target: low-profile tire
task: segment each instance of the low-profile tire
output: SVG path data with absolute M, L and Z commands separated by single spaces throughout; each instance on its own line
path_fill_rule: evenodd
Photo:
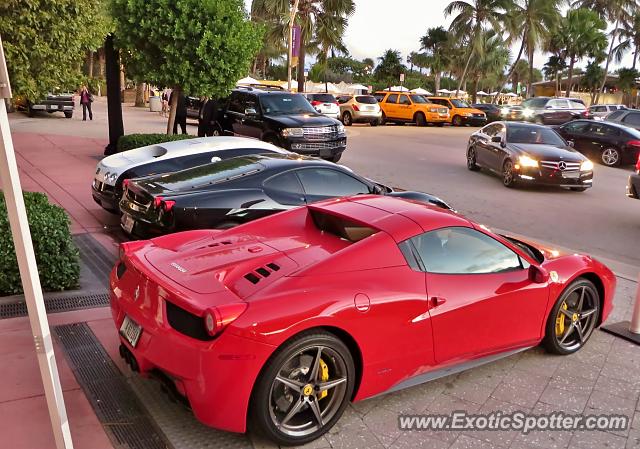
M 342 116 L 342 122 L 344 125 L 345 126 L 351 126 L 353 123 L 351 114 L 347 111 L 345 111 Z
M 427 121 L 425 115 L 422 113 L 417 113 L 415 117 L 416 126 L 423 127 L 427 126 Z
M 462 126 L 462 117 L 458 115 L 455 115 L 452 120 L 452 124 L 455 126 L 459 127 Z
M 579 350 L 587 341 L 598 323 L 601 305 L 598 290 L 592 282 L 583 278 L 578 278 L 566 287 L 556 302 L 547 319 L 545 330 L 545 336 L 542 343 L 545 349 L 549 352 L 562 355 L 570 354 Z
M 612 147 L 604 149 L 601 153 L 600 158 L 601 163 L 606 166 L 610 167 L 619 166 L 621 162 L 622 157 L 619 149 Z
M 383 111 L 380 121 L 380 125 L 386 125 L 387 123 L 387 118 L 385 113 Z
M 332 156 L 326 159 L 328 160 L 335 163 L 339 162 L 341 158 L 342 154 L 343 153 L 337 153 Z
M 476 162 L 476 156 L 477 156 L 475 148 L 472 145 L 467 151 L 467 166 L 468 170 L 473 171 L 479 171 L 480 169 Z
M 265 364 L 254 386 L 249 409 L 249 426 L 251 430 L 276 443 L 285 446 L 302 445 L 318 438 L 327 432 L 340 418 L 352 396 L 355 384 L 355 367 L 352 355 L 346 345 L 333 334 L 321 331 L 303 333 L 289 340 L 280 347 Z
M 64 112 L 64 114 L 65 118 L 70 119 L 73 117 L 73 112 Z
M 382 120 L 377 119 L 370 121 L 370 126 L 375 127 L 379 125 L 381 121 Z
M 514 166 L 513 162 L 509 159 L 508 159 L 503 163 L 502 174 L 503 185 L 508 188 L 512 188 L 516 186 L 516 179 L 514 171 Z
M 580 192 L 584 192 L 588 189 L 585 187 L 571 187 L 570 189 L 571 191 Z

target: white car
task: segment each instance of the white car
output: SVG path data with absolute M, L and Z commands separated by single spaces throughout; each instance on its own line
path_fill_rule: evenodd
M 123 182 L 128 179 L 178 171 L 234 157 L 255 154 L 277 153 L 284 154 L 290 154 L 290 152 L 269 143 L 249 138 L 225 136 L 217 136 L 182 140 L 146 146 L 105 157 L 97 165 L 92 186 L 92 193 L 94 200 L 106 210 L 113 213 L 119 213 L 118 204 L 123 194 Z
M 337 100 L 332 94 L 326 93 L 306 93 L 304 94 L 313 107 L 321 114 L 338 120 L 340 117 L 340 109 L 339 104 Z
M 616 104 L 618 105 L 608 104 L 601 104 L 597 105 L 591 105 L 589 108 L 589 113 L 597 120 L 604 120 L 605 117 L 612 112 L 623 109 L 627 109 L 626 105 Z

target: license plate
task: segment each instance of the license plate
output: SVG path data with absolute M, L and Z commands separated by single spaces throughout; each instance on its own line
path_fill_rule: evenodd
M 124 230 L 128 233 L 131 233 L 135 224 L 135 220 L 132 216 L 127 214 L 123 214 L 121 220 L 121 225 Z
M 580 174 L 580 173 L 576 171 L 577 172 L 563 172 L 562 175 L 563 178 L 574 179 L 575 179 L 579 178 Z
M 126 315 L 120 328 L 120 333 L 127 341 L 131 346 L 135 348 L 138 342 L 142 332 L 141 326 L 127 316 Z

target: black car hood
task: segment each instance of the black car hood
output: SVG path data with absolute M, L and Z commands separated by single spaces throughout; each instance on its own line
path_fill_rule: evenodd
M 302 127 L 314 127 L 329 126 L 338 124 L 338 121 L 320 114 L 300 114 L 296 115 L 265 115 L 264 118 L 270 121 L 278 124 L 285 128 Z
M 514 149 L 519 152 L 525 153 L 539 160 L 563 160 L 571 162 L 580 162 L 587 159 L 580 153 L 568 146 L 558 146 L 538 144 L 517 144 L 511 143 L 510 146 Z

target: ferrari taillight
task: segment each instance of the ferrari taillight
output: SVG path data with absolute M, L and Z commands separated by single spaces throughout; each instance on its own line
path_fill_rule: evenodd
M 205 313 L 204 318 L 204 322 L 207 333 L 212 337 L 217 335 L 223 331 L 226 327 L 242 315 L 249 305 L 245 302 L 234 303 L 211 307 Z
M 171 200 L 165 200 L 163 197 L 159 196 L 154 198 L 154 207 L 157 209 L 161 209 L 165 212 L 170 212 L 175 204 L 175 201 Z

